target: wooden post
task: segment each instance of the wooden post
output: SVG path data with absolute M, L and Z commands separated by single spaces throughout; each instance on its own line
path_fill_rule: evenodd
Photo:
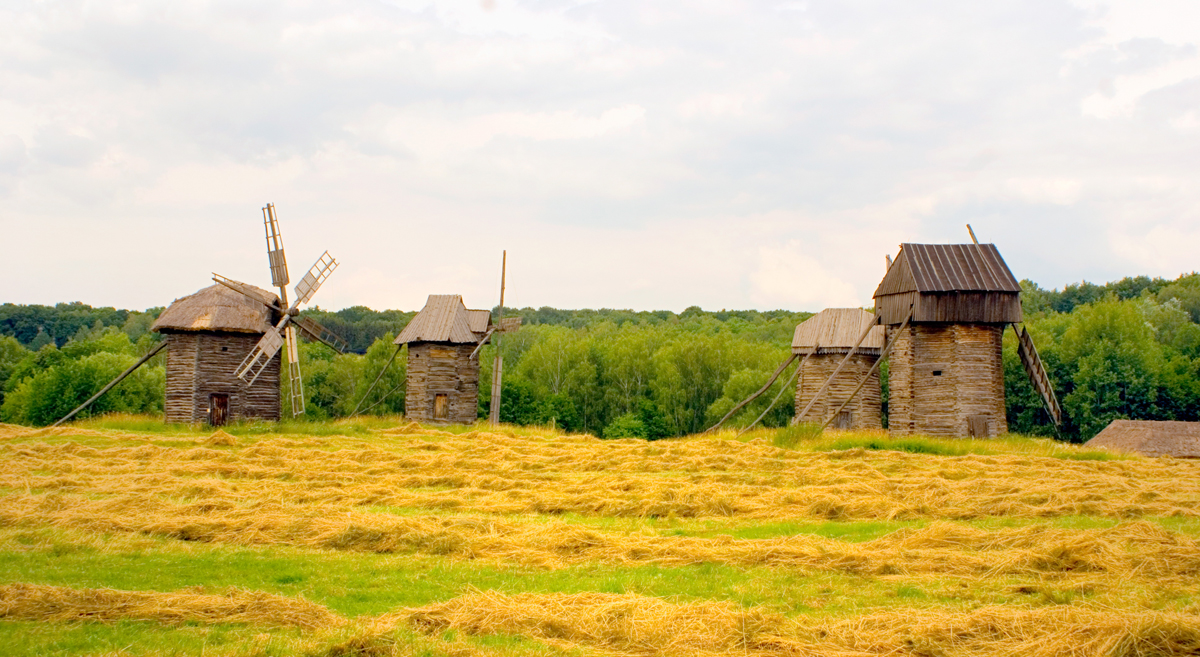
M 354 411 L 350 415 L 351 417 L 355 416 L 371 392 L 379 382 L 397 356 L 403 345 L 397 345 L 393 354 L 379 374 L 355 407 Z
M 911 309 L 909 314 L 901 325 L 899 330 L 894 333 L 893 336 L 863 379 L 848 398 L 822 425 L 822 430 L 850 403 L 869 380 L 872 375 L 880 365 L 883 359 L 887 356 L 902 332 L 907 326 L 912 317 Z
M 979 242 L 970 224 L 965 224 L 968 229 L 970 236 L 972 240 L 975 245 L 979 245 Z
M 159 345 L 115 378 L 98 392 L 78 407 L 56 422 L 50 427 L 56 427 L 68 420 L 87 407 L 115 386 L 139 367 L 167 346 L 167 341 L 163 340 Z
M 791 389 L 792 384 L 801 372 L 808 359 L 818 351 L 820 347 L 819 343 L 815 343 L 813 348 L 810 351 L 800 362 L 796 369 L 772 401 L 762 413 L 749 425 L 741 430 L 737 435 L 738 438 L 758 424 L 765 416 L 778 402 L 784 391 Z
M 741 409 L 768 390 L 780 375 L 798 356 L 798 354 L 792 354 L 776 370 L 764 386 L 744 400 L 736 405 L 719 421 L 703 433 L 709 433 L 716 430 Z
M 495 356 L 493 369 L 489 416 L 489 423 L 494 426 L 499 424 L 501 399 L 503 362 L 501 348 L 502 333 L 498 330 L 495 336 Z M 497 327 L 502 324 L 504 315 L 504 302 L 506 267 L 506 249 L 502 254 L 502 274 Z
M 834 371 L 801 412 L 797 414 L 790 424 L 797 424 L 802 417 L 806 416 L 819 398 L 823 394 L 857 350 L 873 328 L 881 321 L 878 314 L 875 318 L 868 326 L 860 336 L 856 343 L 845 356 Z

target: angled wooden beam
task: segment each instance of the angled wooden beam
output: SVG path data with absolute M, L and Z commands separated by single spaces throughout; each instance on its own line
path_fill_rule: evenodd
M 796 369 L 785 383 L 772 401 L 756 419 L 749 425 L 741 430 L 737 435 L 739 437 L 757 425 L 775 406 L 778 402 L 784 391 L 791 389 L 791 385 L 802 371 L 807 361 L 820 347 L 818 342 L 802 360 L 801 360 Z
M 829 387 L 833 381 L 855 353 L 869 334 L 872 329 L 880 323 L 880 316 L 877 314 L 874 319 L 866 328 L 860 336 L 855 344 L 849 351 L 825 382 L 801 412 L 796 415 L 790 424 L 794 425 L 798 423 L 800 418 L 806 416 L 816 402 Z
M 798 357 L 798 354 L 791 354 L 775 371 L 764 386 L 754 393 L 736 405 L 719 421 L 703 433 L 709 433 L 718 429 L 728 420 L 740 410 L 761 395 L 767 391 L 785 369 L 789 365 Z
M 50 426 L 56 427 L 75 416 L 78 413 L 89 406 L 128 376 L 134 371 L 162 350 L 167 347 L 167 341 L 163 340 L 160 344 L 115 378 L 98 392 L 82 404 Z
M 872 366 L 866 375 L 847 399 L 821 426 L 822 432 L 832 421 L 857 395 L 869 380 L 872 375 L 880 365 L 883 360 L 889 353 L 902 332 L 903 332 L 909 323 L 912 317 L 912 310 L 909 314 L 899 328 L 893 335 L 878 358 Z
M 404 345 L 397 345 L 396 349 L 379 374 L 355 407 L 354 411 L 350 415 L 351 417 L 355 416 L 372 391 L 382 378 L 393 362 Z

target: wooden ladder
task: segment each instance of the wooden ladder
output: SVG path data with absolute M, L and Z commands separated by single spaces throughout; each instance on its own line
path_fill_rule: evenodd
M 1060 426 L 1062 421 L 1062 411 L 1043 363 L 1029 334 L 1025 327 L 1018 328 L 1014 323 L 1013 327 L 1018 336 L 1018 354 L 1026 372 L 1034 386 L 1041 396 L 1052 419 L 1056 426 Z

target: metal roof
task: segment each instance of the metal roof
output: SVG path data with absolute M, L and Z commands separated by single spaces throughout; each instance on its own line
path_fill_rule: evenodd
M 792 346 L 793 353 L 806 353 L 815 346 L 819 346 L 819 353 L 839 351 L 843 353 L 854 347 L 859 338 L 875 320 L 875 315 L 859 308 L 833 308 L 824 310 L 796 326 Z M 884 346 L 884 326 L 877 326 L 868 333 L 859 348 L 859 352 L 878 355 Z
M 415 342 L 477 343 L 487 329 L 491 314 L 487 311 L 467 310 L 460 295 L 430 295 L 425 306 L 393 342 L 398 345 Z M 484 320 L 482 331 L 477 332 L 472 329 L 480 323 L 480 319 Z
M 904 243 L 896 259 L 877 289 L 874 296 L 894 294 L 915 290 L 922 293 L 961 291 L 986 292 L 1020 292 L 1020 286 L 994 244 L 951 244 L 945 245 Z
M 218 331 L 262 334 L 269 330 L 276 315 L 269 307 L 219 284 L 215 284 L 190 295 L 177 299 L 160 315 L 150 329 L 154 331 Z M 262 297 L 278 300 L 277 295 L 257 287 L 246 285 L 261 293 Z

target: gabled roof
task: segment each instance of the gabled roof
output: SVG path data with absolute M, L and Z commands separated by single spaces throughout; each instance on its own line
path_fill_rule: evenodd
M 150 329 L 154 331 L 218 331 L 262 334 L 269 330 L 276 314 L 265 305 L 219 284 L 214 284 L 195 293 L 175 300 L 159 317 Z M 260 288 L 254 288 L 268 298 L 278 299 L 277 295 Z
M 1200 458 L 1200 422 L 1114 420 L 1111 424 L 1085 444 L 1090 447 L 1102 447 L 1118 451 L 1131 452 L 1149 456 L 1168 456 L 1194 458 Z
M 490 323 L 490 312 L 485 310 L 467 310 L 460 295 L 430 295 L 425 306 L 404 329 L 394 341 L 396 345 L 417 342 L 476 343 L 484 336 Z M 483 330 L 475 331 L 476 326 Z
M 904 243 L 896 259 L 875 292 L 874 297 L 914 291 L 925 293 L 953 292 L 958 291 L 1020 293 L 1020 286 L 994 244 L 960 244 L 938 245 Z
M 792 346 L 793 353 L 807 353 L 815 346 L 819 346 L 818 353 L 845 353 L 854 347 L 860 336 L 875 320 L 875 315 L 859 308 L 833 308 L 824 310 L 796 326 Z M 868 333 L 857 352 L 873 355 L 879 355 L 884 347 L 884 327 L 878 325 Z

